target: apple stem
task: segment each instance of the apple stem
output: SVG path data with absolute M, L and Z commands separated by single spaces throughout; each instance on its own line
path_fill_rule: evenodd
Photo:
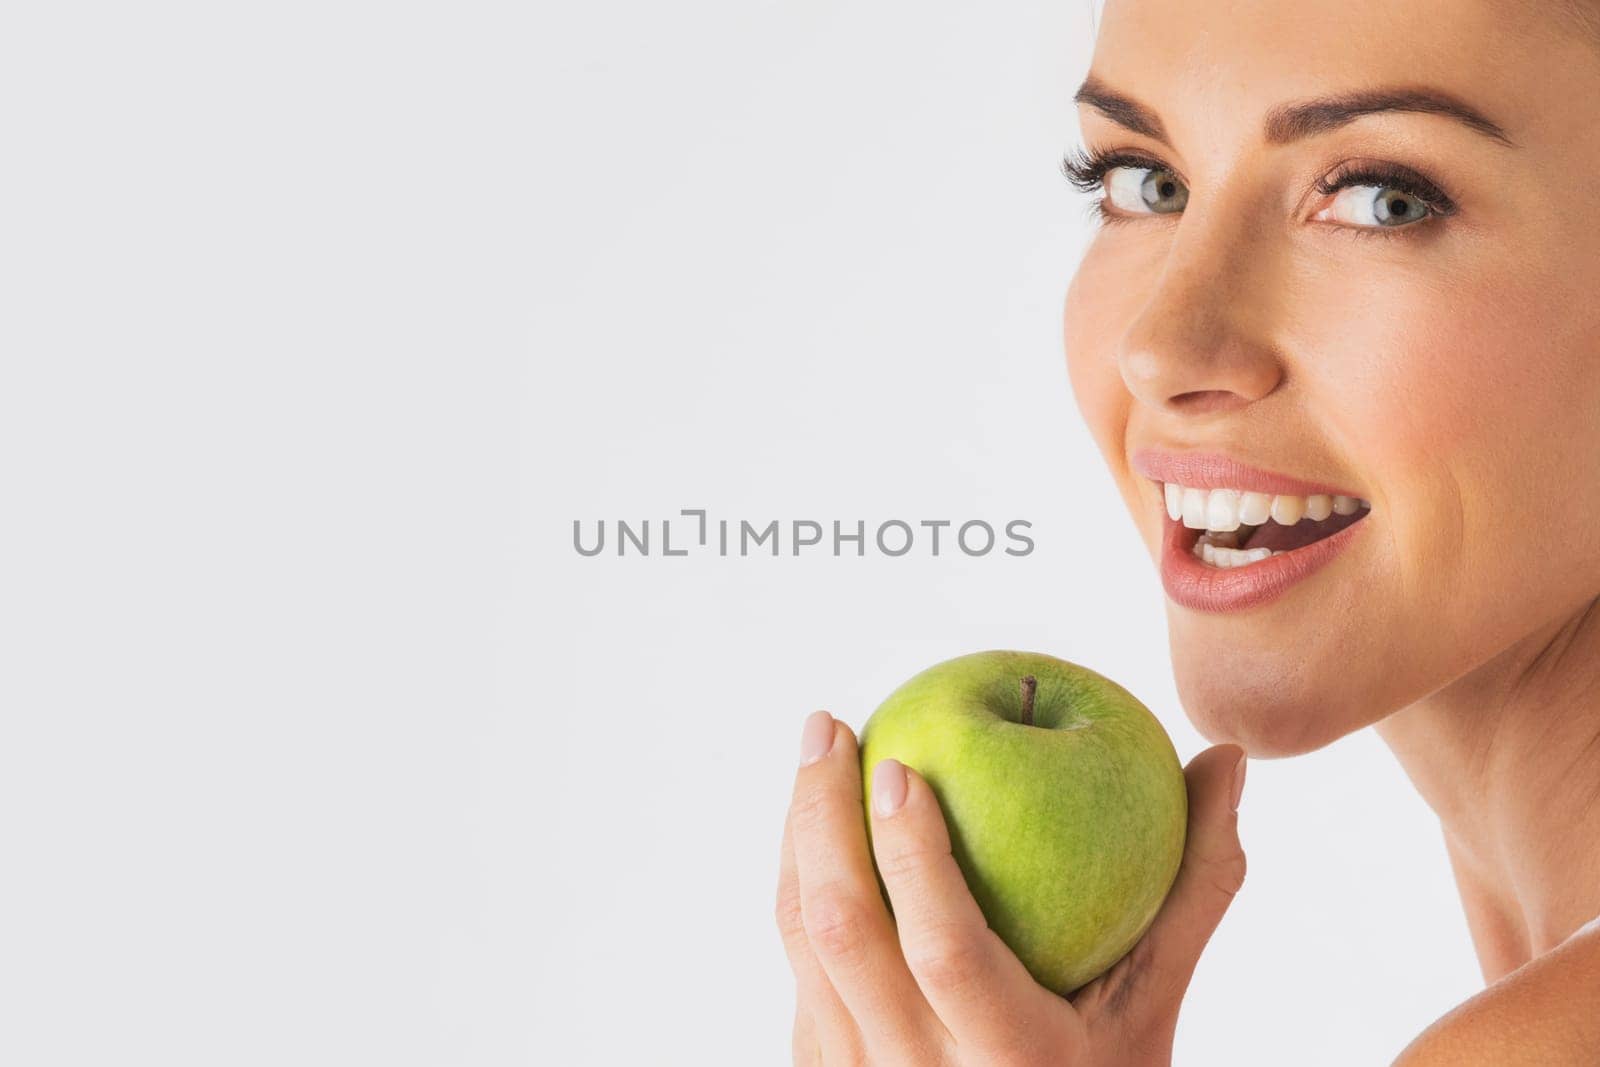
M 1034 707 L 1037 684 L 1036 677 L 1029 675 L 1021 678 L 1021 696 L 1022 700 L 1021 715 L 1021 724 L 1028 726 L 1034 725 Z

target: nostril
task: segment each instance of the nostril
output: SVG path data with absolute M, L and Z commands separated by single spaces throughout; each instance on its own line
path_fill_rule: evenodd
M 1183 413 L 1198 414 L 1228 410 L 1242 405 L 1248 402 L 1245 398 L 1236 393 L 1226 390 L 1203 390 L 1182 393 L 1170 398 L 1168 402 L 1171 407 Z

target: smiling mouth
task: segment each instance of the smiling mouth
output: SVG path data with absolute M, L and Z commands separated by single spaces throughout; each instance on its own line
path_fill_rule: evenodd
M 1162 482 L 1162 488 L 1168 517 L 1191 532 L 1179 544 L 1205 564 L 1220 569 L 1247 567 L 1278 555 L 1283 555 L 1329 537 L 1363 519 L 1370 511 L 1370 502 L 1360 498 L 1334 495 L 1293 496 L 1223 488 L 1193 488 Z

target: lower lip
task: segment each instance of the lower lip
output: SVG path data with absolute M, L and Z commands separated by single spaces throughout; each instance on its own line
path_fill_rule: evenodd
M 1170 518 L 1163 509 L 1161 514 L 1165 525 L 1161 563 L 1162 584 L 1169 598 L 1184 607 L 1203 612 L 1237 611 L 1259 606 L 1273 600 L 1322 567 L 1350 545 L 1357 531 L 1368 523 L 1370 515 L 1321 540 L 1244 566 L 1224 569 L 1211 566 L 1193 555 L 1192 547 L 1204 531 L 1193 530 Z

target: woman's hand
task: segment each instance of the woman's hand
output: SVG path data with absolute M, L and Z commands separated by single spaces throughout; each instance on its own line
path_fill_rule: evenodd
M 1041 987 L 987 925 L 952 856 L 949 836 L 934 794 L 922 776 L 890 759 L 874 767 L 873 838 L 877 864 L 895 911 L 891 919 L 874 874 L 862 812 L 863 797 L 856 738 L 848 726 L 819 711 L 804 724 L 801 764 L 784 830 L 776 916 L 798 985 L 793 1047 L 796 1064 L 946 1065 L 1103 1067 L 1168 1063 L 1179 1006 L 1200 953 L 1245 878 L 1245 860 L 1236 831 L 1236 811 L 1244 773 L 1243 750 L 1233 745 L 1216 746 L 1196 756 L 1186 769 L 1190 814 L 1184 858 L 1173 888 L 1148 933 L 1121 962 L 1067 999 Z

